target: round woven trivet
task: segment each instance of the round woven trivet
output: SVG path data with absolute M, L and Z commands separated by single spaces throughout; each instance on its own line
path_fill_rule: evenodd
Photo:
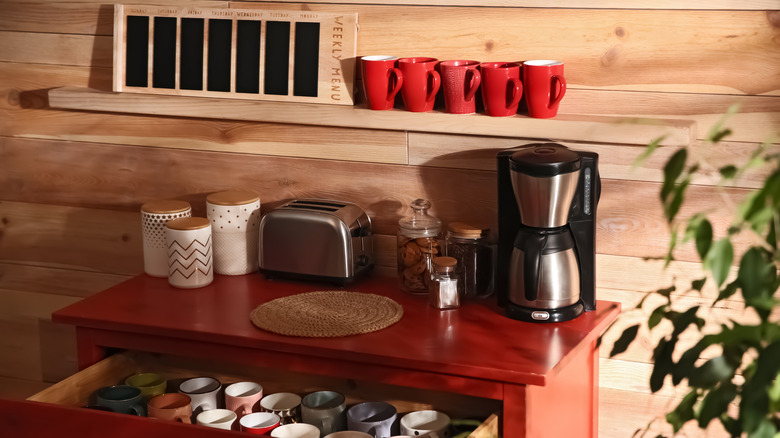
M 403 314 L 403 307 L 389 298 L 373 294 L 342 291 L 317 291 L 279 298 L 263 304 L 254 309 L 250 315 L 251 320 L 258 328 L 284 335 L 306 337 L 338 337 L 373 332 L 387 327 L 400 320 Z

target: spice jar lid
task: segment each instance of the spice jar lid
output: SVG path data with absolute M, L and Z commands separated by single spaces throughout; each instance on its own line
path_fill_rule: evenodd
M 165 226 L 173 230 L 178 230 L 185 231 L 202 229 L 210 226 L 210 222 L 207 218 L 199 217 L 188 217 L 186 218 L 180 218 L 171 220 L 166 222 Z
M 460 222 L 453 222 L 448 225 L 448 229 L 455 237 L 477 239 L 482 237 L 488 233 L 490 227 L 485 227 L 475 226 L 468 224 Z
M 179 213 L 192 209 L 189 203 L 185 201 L 175 200 L 158 200 L 148 202 L 142 205 L 141 211 L 154 214 L 166 214 Z
M 447 256 L 442 256 L 440 257 L 435 257 L 432 262 L 436 271 L 439 272 L 448 272 L 452 271 L 457 264 L 457 260 L 455 258 Z
M 216 205 L 241 205 L 253 203 L 259 201 L 259 196 L 256 192 L 248 190 L 226 190 L 208 195 L 206 199 L 208 203 Z

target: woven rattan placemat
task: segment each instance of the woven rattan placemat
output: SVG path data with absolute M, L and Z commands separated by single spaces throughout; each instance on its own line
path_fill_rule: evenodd
M 259 328 L 282 335 L 306 337 L 338 337 L 373 332 L 387 327 L 400 320 L 403 314 L 402 306 L 389 298 L 373 294 L 342 291 L 318 291 L 293 295 L 272 300 L 257 307 L 250 314 L 251 321 Z

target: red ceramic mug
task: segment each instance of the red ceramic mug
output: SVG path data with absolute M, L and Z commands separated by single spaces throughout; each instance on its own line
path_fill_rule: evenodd
M 373 110 L 388 110 L 393 108 L 396 94 L 400 91 L 403 83 L 403 76 L 400 69 L 394 66 L 399 58 L 392 56 L 376 55 L 378 56 L 366 56 L 361 58 L 361 70 L 364 89 L 369 107 Z
M 241 430 L 252 434 L 261 435 L 269 434 L 272 430 L 280 426 L 281 422 L 281 417 L 273 413 L 267 412 L 255 412 L 243 416 L 239 421 Z
M 523 80 L 529 116 L 537 118 L 551 118 L 556 116 L 560 102 L 566 92 L 566 82 L 563 73 L 564 66 L 563 62 L 551 60 L 532 60 L 523 62 Z
M 438 63 L 437 58 L 423 57 L 412 57 L 398 59 L 398 65 L 403 75 L 404 82 L 401 91 L 405 106 L 408 111 L 417 112 L 423 112 L 432 111 L 436 95 L 441 85 L 441 78 L 439 73 L 434 69 Z
M 481 76 L 478 69 L 479 61 L 463 60 L 450 60 L 439 63 L 440 67 L 446 112 L 454 114 L 469 114 L 476 113 L 475 96 L 481 81 Z
M 481 63 L 480 68 L 482 79 L 482 95 L 486 113 L 490 116 L 510 116 L 516 114 L 520 100 L 522 97 L 523 87 L 520 77 L 520 63 L 489 62 L 491 63 Z

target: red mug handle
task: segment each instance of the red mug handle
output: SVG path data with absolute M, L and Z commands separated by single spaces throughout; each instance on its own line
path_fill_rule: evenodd
M 513 93 L 513 97 L 511 102 L 508 106 L 508 108 L 514 107 L 514 106 L 518 105 L 522 97 L 523 93 L 523 87 L 522 82 L 518 79 L 510 79 L 510 81 L 513 85 L 514 92 Z
M 465 95 L 465 100 L 469 101 L 473 99 L 479 86 L 481 81 L 481 77 L 480 72 L 476 69 L 468 69 L 466 74 L 472 73 L 469 80 L 470 86 Z
M 391 91 L 388 95 L 388 101 L 394 99 L 396 95 L 400 90 L 402 86 L 403 82 L 403 75 L 400 69 L 396 67 L 394 67 L 388 70 L 388 80 L 390 80 L 390 75 L 395 74 L 397 80 L 395 85 Z
M 428 103 L 432 102 L 435 98 L 438 91 L 441 85 L 441 78 L 439 72 L 434 70 L 429 72 L 431 76 L 432 80 L 432 84 L 428 91 L 428 96 L 426 96 L 426 102 Z
M 564 95 L 566 91 L 566 79 L 562 76 L 556 75 L 552 75 L 553 82 L 558 82 L 560 85 L 560 91 L 556 97 L 552 101 L 548 107 L 552 107 L 556 105 L 560 102 Z

